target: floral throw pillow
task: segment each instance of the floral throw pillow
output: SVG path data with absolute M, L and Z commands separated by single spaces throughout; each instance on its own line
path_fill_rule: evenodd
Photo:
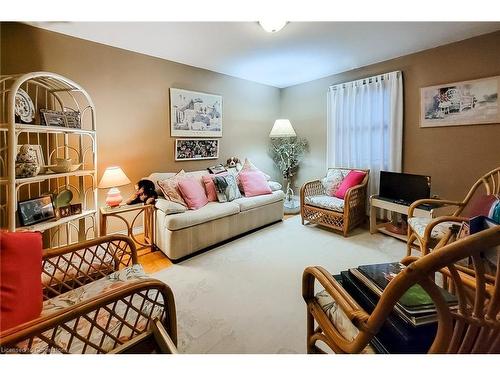
M 182 196 L 178 187 L 178 183 L 181 179 L 185 178 L 186 173 L 182 170 L 174 176 L 170 178 L 160 181 L 158 181 L 158 185 L 159 185 L 162 191 L 165 198 L 173 202 L 178 203 L 186 207 L 188 207 Z
M 343 181 L 344 179 L 344 175 L 340 169 L 329 169 L 326 177 L 322 179 L 322 183 L 326 191 L 326 195 L 333 196 Z
M 237 198 L 241 198 L 241 194 L 237 184 L 236 179 L 233 175 L 229 175 L 225 176 L 215 176 L 213 179 L 217 196 L 218 202 L 229 202 Z

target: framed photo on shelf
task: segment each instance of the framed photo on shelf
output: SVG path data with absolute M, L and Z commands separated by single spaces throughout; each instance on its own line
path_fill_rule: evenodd
M 51 195 L 47 195 L 23 201 L 18 201 L 18 215 L 21 226 L 27 226 L 31 225 L 52 219 L 56 217 Z
M 173 137 L 222 137 L 222 96 L 218 95 L 179 89 L 171 87 L 170 92 L 171 135 Z
M 420 92 L 421 110 L 420 119 L 420 127 L 435 127 L 500 123 L 500 109 L 498 96 L 500 88 L 500 76 L 486 78 L 445 84 L 421 88 Z
M 80 112 L 76 111 L 65 111 L 64 114 L 65 114 L 67 127 L 70 128 L 81 129 L 81 116 Z
M 64 218 L 62 217 L 67 217 L 72 215 L 72 210 L 71 205 L 66 205 L 68 206 L 59 207 L 58 209 L 59 213 L 59 217 Z
M 219 157 L 219 139 L 176 139 L 175 148 L 175 161 L 199 160 L 216 159 Z
M 71 204 L 71 215 L 77 215 L 82 213 L 82 204 L 80 203 L 76 203 L 78 204 Z
M 40 115 L 42 124 L 40 125 L 48 126 L 63 127 L 67 127 L 67 124 L 65 112 L 45 109 L 40 109 Z
M 226 169 L 223 164 L 218 164 L 214 166 L 212 166 L 207 168 L 211 174 L 217 174 L 222 173 L 226 171 Z

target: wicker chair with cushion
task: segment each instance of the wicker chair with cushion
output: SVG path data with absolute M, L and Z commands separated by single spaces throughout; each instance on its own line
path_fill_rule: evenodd
M 500 225 L 452 243 L 423 257 L 406 257 L 401 262 L 408 266 L 390 282 L 382 294 L 372 313 L 368 314 L 358 304 L 326 270 L 320 267 L 309 267 L 304 271 L 302 293 L 307 306 L 307 353 L 326 353 L 316 345 L 321 341 L 336 353 L 368 353 L 373 352 L 370 342 L 378 332 L 400 298 L 412 285 L 420 284 L 432 299 L 436 307 L 438 323 L 436 334 L 428 353 L 500 353 L 500 276 L 497 272 L 492 283 L 488 282 L 484 270 L 484 259 L 481 254 L 486 249 L 490 249 L 500 245 Z M 451 277 L 458 300 L 458 309 L 450 309 L 434 281 L 436 272 L 441 272 Z M 455 266 L 456 262 L 469 259 L 473 261 L 475 277 L 472 278 Z M 317 280 L 325 290 L 316 294 L 314 290 Z M 500 265 L 500 257 L 497 257 L 497 270 Z
M 408 211 L 408 227 L 407 256 L 411 255 L 411 249 L 416 248 L 420 250 L 422 255 L 426 255 L 434 248 L 438 248 L 447 243 L 452 233 L 450 227 L 454 224 L 459 224 L 478 214 L 485 214 L 480 212 L 476 212 L 477 207 L 481 208 L 486 203 L 500 194 L 500 167 L 499 167 L 487 173 L 476 181 L 462 201 L 456 201 L 436 199 L 426 199 L 418 200 L 411 204 Z M 415 208 L 422 204 L 431 204 L 437 207 L 449 206 L 457 208 L 449 215 L 438 217 L 433 219 L 413 216 Z
M 0 333 L 0 348 L 1 352 L 42 353 L 111 353 L 129 351 L 139 348 L 154 347 L 146 343 L 154 336 L 158 348 L 158 336 L 161 335 L 171 352 L 175 352 L 176 336 L 176 316 L 174 298 L 170 288 L 162 282 L 147 276 L 137 261 L 136 249 L 132 240 L 123 235 L 111 235 L 57 249 L 47 249 L 43 251 L 42 268 L 43 308 L 40 316 L 33 320 L 7 329 Z
M 329 168 L 327 175 L 323 180 L 316 180 L 305 183 L 302 187 L 300 192 L 302 225 L 307 222 L 324 226 L 341 231 L 346 237 L 350 231 L 363 222 L 366 218 L 367 186 L 369 178 L 369 170 L 341 168 Z M 339 186 L 333 186 L 332 191 L 327 191 L 324 180 L 336 174 L 344 178 L 353 170 L 367 173 L 361 183 L 348 189 L 343 200 L 334 196 L 335 190 Z

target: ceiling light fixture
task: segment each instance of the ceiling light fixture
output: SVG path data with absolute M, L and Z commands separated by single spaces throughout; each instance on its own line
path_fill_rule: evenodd
M 262 28 L 266 31 L 270 33 L 274 33 L 279 31 L 288 23 L 287 21 L 277 20 L 267 20 L 265 21 L 260 21 L 258 22 Z

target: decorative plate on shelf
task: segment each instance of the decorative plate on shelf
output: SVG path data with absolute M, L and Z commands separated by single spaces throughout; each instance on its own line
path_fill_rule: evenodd
M 35 116 L 35 112 L 34 105 L 31 99 L 27 93 L 22 89 L 20 87 L 16 93 L 15 100 L 15 115 L 19 117 L 22 122 L 27 123 L 31 123 Z
M 55 199 L 54 204 L 57 208 L 63 207 L 69 205 L 72 199 L 73 199 L 73 192 L 67 189 L 65 189 L 63 190 L 57 194 Z

